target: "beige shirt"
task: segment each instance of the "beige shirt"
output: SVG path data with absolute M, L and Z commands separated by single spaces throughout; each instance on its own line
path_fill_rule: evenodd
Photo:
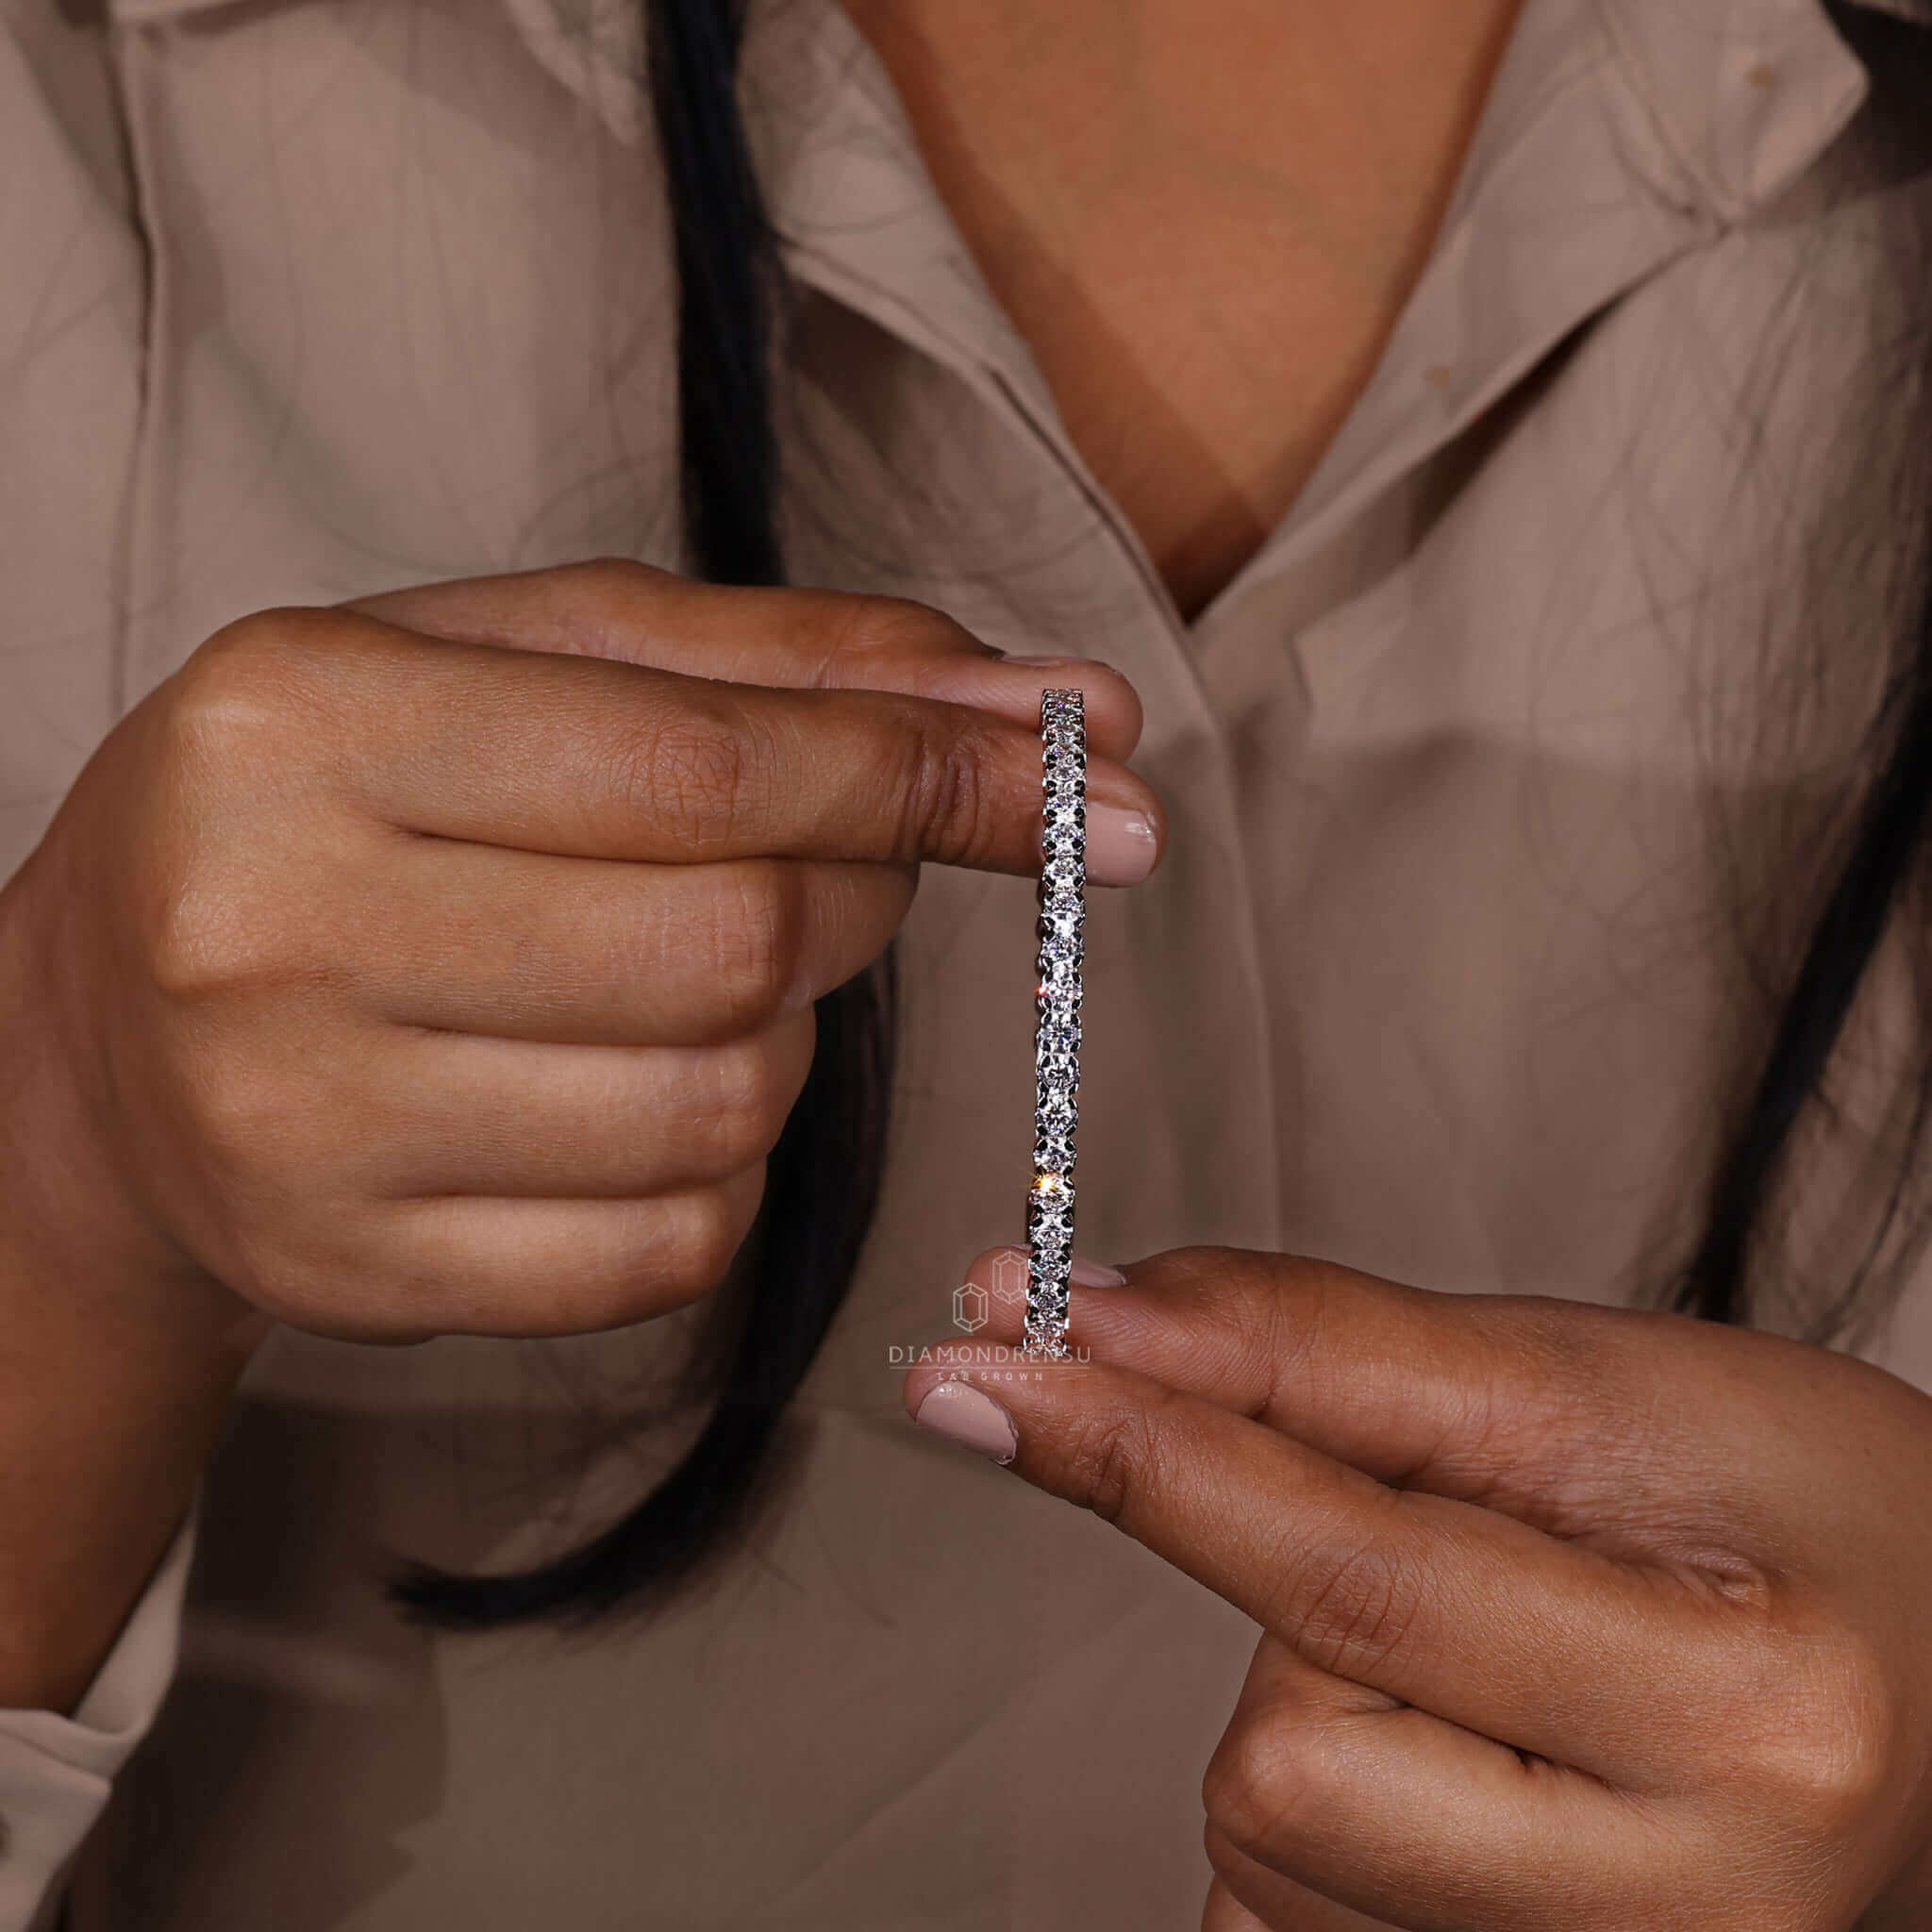
M 1814 0 L 1527 0 L 1425 273 L 1365 394 L 1267 544 L 1191 625 L 1068 439 L 1038 371 L 939 202 L 884 73 L 831 0 L 762 0 L 747 61 L 758 163 L 802 298 L 785 435 L 795 577 L 924 597 L 1003 648 L 1104 656 L 1138 684 L 1149 719 L 1139 764 L 1173 808 L 1172 852 L 1155 880 L 1091 907 L 1080 1245 L 1102 1258 L 1211 1240 L 1316 1254 L 1434 1288 L 1641 1298 L 1689 1256 L 1710 1160 L 1762 1045 L 1769 1005 L 1727 897 L 1835 766 L 1879 662 L 1876 628 L 1830 611 L 1833 701 L 1803 735 L 1752 732 L 1760 678 L 1827 610 L 1802 575 L 1861 473 L 1912 190 L 1874 180 L 1859 132 L 1868 77 Z M 785 1490 L 719 1581 L 652 1624 L 583 1639 L 437 1640 L 404 1628 L 378 1594 L 398 1556 L 492 1564 L 549 1552 L 636 1490 L 668 1438 L 575 1468 L 570 1454 L 676 1359 L 679 1322 L 585 1342 L 447 1342 L 390 1353 L 281 1335 L 258 1362 L 202 1503 L 78 1713 L 0 1716 L 0 1932 L 36 1924 L 119 1776 L 71 1887 L 75 1932 L 525 1932 L 538 1924 L 718 1932 L 1169 1932 L 1193 1924 L 1205 1885 L 1196 1790 L 1254 1638 L 1244 1620 L 1108 1530 L 907 1426 L 892 1352 L 938 1337 L 965 1259 L 1019 1231 L 1030 1145 L 1032 894 L 1024 881 L 931 872 L 910 920 L 893 1162 L 867 1265 L 801 1401 Z M 255 608 L 614 551 L 675 562 L 670 287 L 626 0 L 109 0 L 108 21 L 0 0 L 0 863 L 17 864 L 109 723 L 225 620 Z M 1862 1211 L 1855 1179 L 1888 1126 L 1887 964 L 1789 1235 L 1796 1266 L 1832 1275 Z M 1869 1350 L 1932 1387 L 1932 1271 Z

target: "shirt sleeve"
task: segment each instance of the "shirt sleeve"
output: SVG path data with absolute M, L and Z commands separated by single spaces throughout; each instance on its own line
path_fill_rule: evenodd
M 72 1717 L 42 1710 L 0 1711 L 0 1932 L 39 1932 L 49 1924 L 63 1876 L 109 1796 L 114 1776 L 152 1724 L 175 1673 L 185 1588 L 196 1538 L 197 1513 L 191 1510 Z

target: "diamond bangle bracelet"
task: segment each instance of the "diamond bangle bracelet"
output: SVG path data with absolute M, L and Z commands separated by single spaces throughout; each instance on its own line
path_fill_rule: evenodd
M 1043 824 L 1040 899 L 1036 1041 L 1036 1139 L 1033 1179 L 1027 1201 L 1026 1226 L 1030 1253 L 1023 1355 L 1036 1358 L 1066 1359 L 1069 1278 L 1073 1249 L 1074 1197 L 1074 1176 L 1083 964 L 1086 743 L 1083 693 L 1076 690 L 1047 690 L 1041 700 Z

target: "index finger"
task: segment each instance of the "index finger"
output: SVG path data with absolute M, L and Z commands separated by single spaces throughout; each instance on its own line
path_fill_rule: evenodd
M 358 600 L 342 608 L 437 638 L 547 653 L 603 657 L 665 670 L 768 687 L 891 691 L 989 709 L 1025 724 L 1037 717 L 1041 689 L 1074 686 L 1084 691 L 1091 751 L 1117 759 L 1130 757 L 1142 727 L 1141 702 L 1130 682 L 1110 665 L 1078 657 L 1007 658 L 941 610 L 911 599 L 807 588 L 718 586 L 629 559 L 604 558 L 558 567 L 412 586 Z
M 1041 745 L 1037 730 L 975 708 L 911 695 L 852 690 L 782 690 L 693 676 L 608 659 L 425 640 L 375 619 L 326 611 L 286 610 L 244 619 L 245 631 L 298 679 L 325 660 L 334 717 L 346 686 L 356 726 L 333 766 L 370 812 L 408 832 L 577 857 L 667 862 L 707 862 L 762 857 L 916 863 L 922 859 L 1019 874 L 1040 868 Z M 1162 840 L 1162 809 L 1153 791 L 1122 764 L 1097 758 L 1088 767 L 1088 865 L 1096 883 L 1134 883 L 1153 868 Z M 221 652 L 194 675 L 220 682 Z
M 1768 1334 L 1743 1334 L 1674 1314 L 1521 1294 L 1447 1293 L 1420 1289 L 1314 1257 L 1205 1246 L 1174 1250 L 1129 1264 L 1099 1291 L 1075 1285 L 1072 1322 L 1091 1354 L 1247 1415 L 1388 1483 L 1485 1505 L 1559 1537 L 1594 1536 L 1599 1546 L 1639 1561 L 1673 1558 L 1700 1563 L 1733 1582 L 1751 1579 L 1773 1553 L 1756 1548 L 1747 1501 L 1789 1479 L 1775 1446 L 1753 1455 L 1750 1468 L 1713 1465 L 1711 1423 L 1756 1396 L 1737 1358 L 1792 1357 L 1799 1345 Z M 1024 1267 L 1004 1247 L 978 1256 L 966 1279 L 988 1290 L 991 1337 L 1018 1340 L 1024 1317 Z M 1804 1363 L 1809 1374 L 1860 1373 L 1834 1362 Z M 1683 1481 L 1689 1467 L 1705 1472 L 1693 1493 Z

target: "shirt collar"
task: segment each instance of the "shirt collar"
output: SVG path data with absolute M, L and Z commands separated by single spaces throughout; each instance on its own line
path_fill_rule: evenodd
M 1700 202 L 1723 221 L 1736 221 L 1771 200 L 1806 170 L 1855 113 L 1866 92 L 1865 71 L 1832 25 L 1821 0 L 1592 0 L 1653 126 L 1655 149 L 1636 157 L 1664 190 Z M 627 142 L 641 142 L 646 127 L 641 0 L 501 0 L 537 60 Z M 834 0 L 751 0 L 747 73 L 779 74 L 801 52 L 823 71 L 827 50 L 841 59 L 843 72 L 876 92 L 879 75 Z M 101 0 L 108 17 L 132 24 L 213 11 L 240 0 Z M 1860 0 L 1864 7 L 1932 27 L 1932 0 Z M 875 98 L 861 117 L 874 131 L 897 117 Z M 797 159 L 799 128 L 795 120 L 771 141 Z M 1525 0 L 1519 33 L 1528 31 L 1550 0 Z M 787 119 L 779 89 L 758 88 L 774 119 Z M 820 134 L 854 131 L 853 116 L 833 114 Z
M 1471 341 L 1432 406 L 1406 394 L 1398 413 L 1417 420 L 1394 446 L 1436 441 L 1542 343 L 1714 225 L 1739 222 L 1803 175 L 1855 115 L 1870 87 L 1864 68 L 1815 0 L 1526 0 L 1441 227 L 1437 256 L 1381 375 L 1385 390 L 1406 367 L 1401 334 L 1454 335 L 1457 285 L 1502 280 L 1520 290 L 1523 308 L 1505 341 Z M 1033 359 L 978 272 L 931 182 L 890 77 L 836 0 L 749 0 L 742 91 L 754 154 L 790 267 L 979 382 L 1007 391 L 1041 434 L 1060 442 L 1056 410 Z M 501 0 L 536 59 L 626 143 L 642 143 L 648 128 L 641 0 Z M 1395 456 L 1381 413 L 1392 404 L 1373 391 L 1317 473 L 1291 522 L 1355 493 Z M 1591 206 L 1522 242 L 1474 216 L 1499 201 L 1520 214 L 1525 192 L 1507 186 L 1541 170 L 1591 172 Z M 101 0 L 112 17 L 134 24 L 213 10 L 240 0 Z M 1872 8 L 1932 25 L 1932 0 L 1865 0 Z M 1531 258 L 1548 246 L 1573 258 L 1562 288 Z M 1374 430 L 1382 446 L 1370 462 L 1352 445 Z M 1507 305 L 1485 303 L 1492 321 Z
M 1700 223 L 1736 224 L 1773 201 L 1809 169 L 1856 114 L 1870 89 L 1866 71 L 1815 0 L 1526 0 L 1511 45 L 1444 220 L 1445 235 L 1484 187 L 1491 164 L 1519 146 L 1523 125 L 1558 92 L 1579 32 L 1596 50 L 1608 46 L 1624 98 L 1618 112 L 1624 161 L 1663 204 Z M 834 293 L 852 295 L 904 335 L 984 367 L 1044 415 L 1052 413 L 1030 360 L 959 240 L 926 173 L 889 77 L 836 0 L 750 0 L 744 64 L 750 139 L 790 265 Z M 647 129 L 640 0 L 502 0 L 538 59 L 625 142 L 641 142 Z M 1932 25 L 1932 0 L 1864 0 L 1873 8 Z M 220 0 L 109 0 L 132 9 L 218 4 Z
M 1627 68 L 1631 84 L 1649 108 L 1669 159 L 1719 215 L 1734 220 L 1776 196 L 1829 142 L 1864 97 L 1863 70 L 1833 27 L 1821 0 L 1596 0 L 1601 15 Z M 642 129 L 641 0 L 503 0 L 537 57 L 558 79 L 592 103 L 616 132 L 635 140 Z M 812 11 L 790 0 L 754 0 L 748 61 L 756 60 L 758 42 L 781 40 L 795 52 L 800 37 L 777 31 L 775 15 Z M 1861 0 L 1868 8 L 1932 25 L 1932 0 Z M 218 0 L 113 0 L 123 11 L 142 15 L 214 3 Z M 836 25 L 808 24 L 805 39 L 841 38 Z M 1544 0 L 1524 0 L 1527 14 Z
M 1868 97 L 1870 77 L 1817 0 L 1525 0 L 1423 273 L 1370 381 L 1288 513 L 1200 623 L 1208 633 L 1218 612 L 1346 531 L 1357 509 L 1461 434 L 1572 332 L 1650 275 L 1774 200 L 1821 158 Z M 1932 0 L 1884 0 L 1884 11 L 1924 20 Z
M 1657 150 L 1645 158 L 1659 188 L 1701 203 L 1722 221 L 1734 224 L 1774 200 L 1805 172 L 1851 119 L 1868 93 L 1868 76 L 1818 0 L 1597 0 L 1600 16 L 1657 137 Z M 1932 0 L 1866 0 L 1871 8 L 1923 22 L 1932 17 Z

